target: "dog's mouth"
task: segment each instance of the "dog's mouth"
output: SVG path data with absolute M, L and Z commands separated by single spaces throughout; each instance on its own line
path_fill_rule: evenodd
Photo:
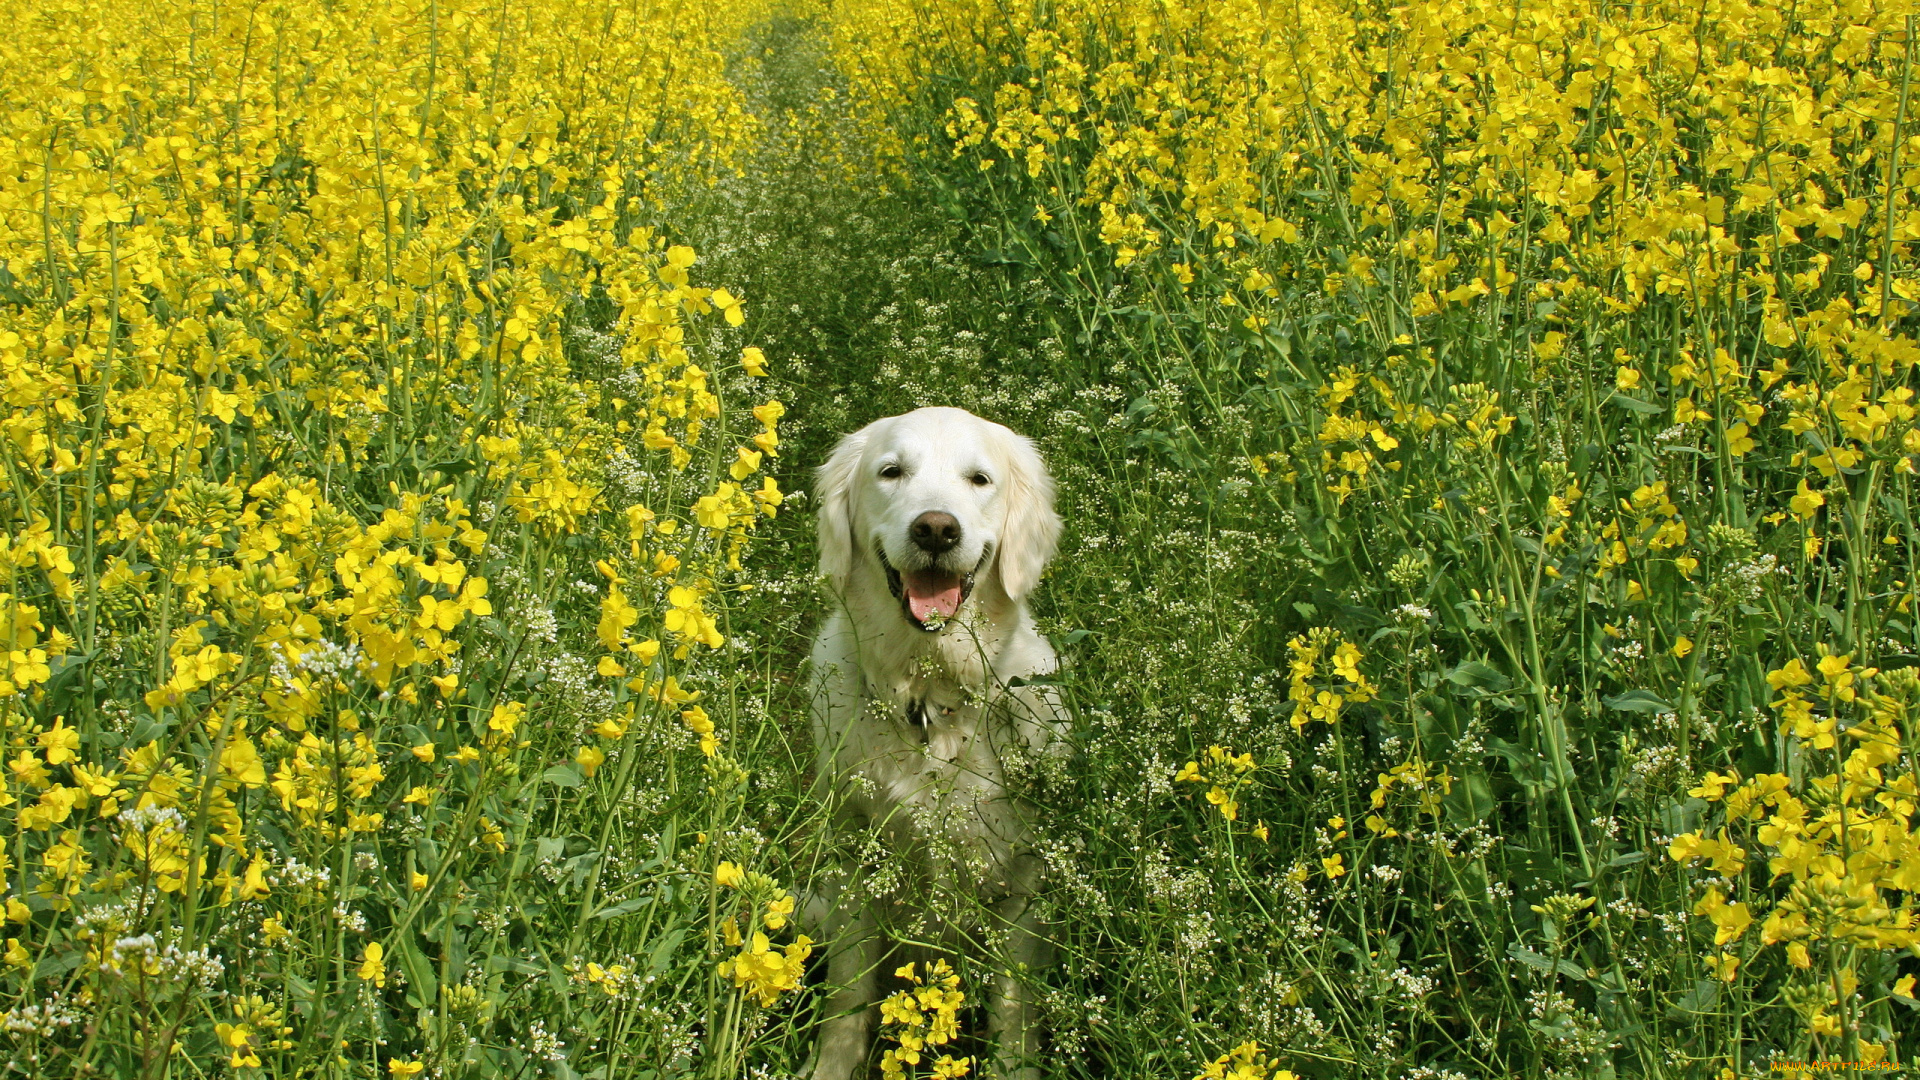
M 906 571 L 896 569 L 876 544 L 876 552 L 886 573 L 890 592 L 901 601 L 903 613 L 909 622 L 926 632 L 939 632 L 956 617 L 961 606 L 969 597 L 974 586 L 975 572 L 962 573 L 936 566 Z M 982 565 L 990 552 L 982 554 Z

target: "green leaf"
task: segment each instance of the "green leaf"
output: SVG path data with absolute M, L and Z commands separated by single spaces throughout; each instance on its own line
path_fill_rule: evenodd
M 1488 775 L 1479 767 L 1470 767 L 1462 770 L 1451 791 L 1442 798 L 1442 805 L 1451 824 L 1463 826 L 1484 820 L 1492 813 L 1496 805 Z
M 476 462 L 464 459 L 452 459 L 432 464 L 426 467 L 450 477 L 459 475 L 477 468 Z
M 540 778 L 541 782 L 550 783 L 563 788 L 577 788 L 585 781 L 577 765 L 569 763 L 552 767 L 543 772 Z
M 1586 971 L 1565 958 L 1552 958 L 1537 952 L 1515 941 L 1508 947 L 1508 956 L 1536 970 L 1551 974 L 1557 973 L 1583 982 L 1587 980 Z
M 1646 402 L 1623 394 L 1616 393 L 1607 398 L 1607 403 L 1615 405 L 1632 412 L 1642 415 L 1663 415 L 1666 411 L 1664 407 Z
M 1846 636 L 1845 617 L 1832 605 L 1825 603 L 1816 604 L 1816 612 L 1825 618 L 1835 634 L 1843 637 Z
M 1684 800 L 1671 804 L 1661 812 L 1661 831 L 1669 835 L 1676 835 L 1697 830 L 1700 826 L 1703 814 L 1707 804 L 1699 797 L 1690 797 Z
M 542 975 L 547 973 L 547 968 L 531 960 L 507 954 L 495 954 L 487 957 L 483 970 L 492 973 L 508 971 L 520 974 L 533 975 Z
M 42 959 L 35 965 L 32 977 L 35 980 L 47 979 L 63 975 L 80 966 L 85 961 L 86 951 L 80 948 L 74 948 L 55 953 Z
M 567 860 L 562 867 L 564 871 L 570 873 L 574 889 L 583 886 L 593 866 L 600 858 L 603 852 L 597 849 L 586 851 Z
M 656 973 L 666 970 L 676 949 L 685 936 L 687 930 L 683 927 L 674 929 L 663 936 L 655 946 L 649 957 L 649 972 Z
M 1368 958 L 1358 945 L 1346 938 L 1336 933 L 1328 932 L 1324 939 L 1336 949 L 1349 955 L 1364 964 Z
M 1718 1004 L 1721 992 L 1721 985 L 1718 981 L 1710 979 L 1698 979 L 1692 989 L 1675 1000 L 1668 1016 L 1679 1018 L 1689 1014 L 1697 1015 L 1708 1012 Z
M 1501 693 L 1511 688 L 1513 684 L 1511 680 L 1497 669 L 1481 661 L 1471 660 L 1462 663 L 1446 673 L 1446 680 L 1468 692 L 1462 696 L 1476 697 Z
M 1546 759 L 1538 753 L 1494 736 L 1486 738 L 1486 747 L 1507 761 L 1513 774 L 1521 783 L 1530 787 L 1549 788 L 1555 786 Z
M 591 917 L 595 920 L 605 920 L 632 913 L 652 903 L 655 898 L 651 895 L 631 898 L 598 910 Z
M 1649 714 L 1674 711 L 1673 705 L 1650 691 L 1639 689 L 1633 689 L 1611 698 L 1602 699 L 1606 706 L 1617 711 L 1643 713 Z
M 436 972 L 431 961 L 420 949 L 414 932 L 400 934 L 394 945 L 394 949 L 399 955 L 399 963 L 407 978 L 408 984 L 406 997 L 409 1005 L 415 1008 L 432 1008 L 438 1001 Z

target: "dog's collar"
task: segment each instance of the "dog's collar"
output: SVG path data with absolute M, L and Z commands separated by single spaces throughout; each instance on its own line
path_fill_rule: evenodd
M 954 708 L 935 705 L 923 698 L 913 698 L 908 701 L 904 711 L 905 717 L 910 725 L 923 731 L 937 720 L 952 716 L 958 711 Z

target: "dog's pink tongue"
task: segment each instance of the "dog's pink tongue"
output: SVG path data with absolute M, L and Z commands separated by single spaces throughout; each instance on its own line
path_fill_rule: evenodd
M 961 575 L 934 570 L 906 572 L 903 576 L 909 607 L 914 618 L 925 624 L 934 612 L 945 618 L 953 618 L 961 602 L 962 584 Z

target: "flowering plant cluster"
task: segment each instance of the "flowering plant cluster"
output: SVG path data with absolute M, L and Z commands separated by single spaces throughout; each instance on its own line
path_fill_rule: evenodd
M 1120 488 L 1153 529 L 1093 536 L 1086 556 L 1127 585 L 1100 595 L 1153 618 L 1085 618 L 1090 630 L 1136 647 L 1088 682 L 1145 718 L 1137 735 L 1107 737 L 1114 783 L 1150 757 L 1177 783 L 1199 782 L 1226 819 L 1254 818 L 1262 845 L 1210 828 L 1156 871 L 1112 892 L 1159 905 L 1178 928 L 1140 936 L 1172 950 L 1158 994 L 1129 998 L 1130 1007 L 1213 1017 L 1213 1042 L 1310 1043 L 1365 1075 L 1766 1069 L 1769 1056 L 1893 1061 L 1912 1051 L 1910 673 L 1920 668 L 1914 517 L 1920 148 L 1910 5 L 1739 0 L 1712 4 L 1235 2 L 1192 6 L 1121 0 L 1010 4 L 836 3 L 828 23 L 854 111 L 887 125 L 881 159 L 953 204 L 983 258 L 1072 316 L 1049 321 L 1032 367 L 1070 388 L 1032 415 L 1057 425 L 1057 446 L 1102 440 L 1087 482 Z M 1230 985 L 1284 986 L 1282 1017 L 1191 1004 L 1199 971 Z M 1173 571 L 1162 581 L 1103 553 L 1144 543 Z M 1260 784 L 1236 787 L 1225 745 L 1258 759 Z M 1479 993 L 1489 972 L 1525 993 Z M 1278 927 L 1256 948 L 1240 926 Z M 1152 845 L 1131 833 L 1121 865 Z
M 1861 996 L 1860 967 L 1882 966 L 1884 955 L 1911 950 L 1920 938 L 1907 898 L 1920 889 L 1920 836 L 1913 821 L 1920 792 L 1909 749 L 1913 707 L 1920 697 L 1920 668 L 1885 672 L 1853 665 L 1851 656 L 1824 650 L 1813 671 L 1797 656 L 1768 674 L 1784 737 L 1794 740 L 1809 768 L 1802 783 L 1782 772 L 1763 772 L 1744 779 L 1738 769 L 1710 770 L 1689 794 L 1714 808 L 1713 822 L 1673 837 L 1667 852 L 1673 861 L 1702 871 L 1702 894 L 1692 911 L 1712 924 L 1712 939 L 1702 958 L 1712 976 L 1730 985 L 1774 971 L 1785 1001 L 1800 1014 L 1810 1034 L 1872 1063 L 1888 1059 L 1889 1046 L 1857 1035 L 1869 1009 L 1894 999 L 1914 1001 L 1914 975 L 1903 975 L 1875 997 Z M 1765 854 L 1766 887 L 1758 885 L 1759 854 Z M 1760 916 L 1757 940 L 1747 935 Z
M 881 1071 L 886 1080 L 901 1080 L 918 1072 L 914 1068 L 933 1050 L 953 1042 L 959 1036 L 959 1010 L 965 1003 L 965 994 L 959 990 L 960 978 L 943 958 L 929 963 L 923 976 L 912 962 L 894 971 L 895 977 L 906 980 L 911 987 L 893 993 L 881 1005 L 882 1036 L 896 1044 L 882 1053 Z M 971 1059 L 942 1054 L 930 1062 L 929 1078 L 955 1078 L 970 1075 Z
M 653 1000 L 662 976 L 689 968 L 720 987 L 718 928 L 703 917 L 715 844 L 690 845 L 653 826 L 651 870 L 612 851 L 650 820 L 615 808 L 672 778 L 683 747 L 710 774 L 727 731 L 701 707 L 695 654 L 722 649 L 725 598 L 752 538 L 784 498 L 770 474 L 784 406 L 755 390 L 771 361 L 739 340 L 742 298 L 697 280 L 693 248 L 666 242 L 655 216 L 664 192 L 714 176 L 752 133 L 708 22 L 692 12 L 573 2 L 524 12 L 472 4 L 291 3 L 256 9 L 48 0 L 15 12 L 40 44 L 9 54 L 0 119 L 0 422 L 8 481 L 0 498 L 0 704 L 7 763 L 0 799 L 7 946 L 0 981 L 11 1073 L 159 1077 L 185 1059 L 246 1075 L 490 1075 L 677 1036 Z M 796 985 L 752 975 L 757 1004 Z M 732 797 L 718 784 L 690 796 L 720 808 Z

